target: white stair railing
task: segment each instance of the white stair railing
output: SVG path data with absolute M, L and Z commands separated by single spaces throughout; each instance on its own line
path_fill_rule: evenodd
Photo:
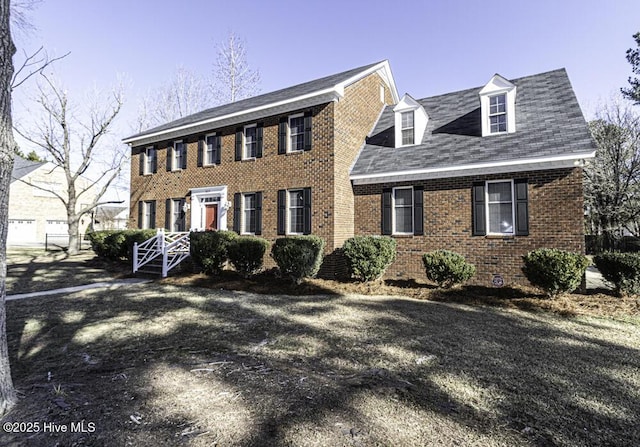
M 133 253 L 133 273 L 139 271 L 141 267 L 158 258 L 161 257 L 162 261 L 162 269 L 161 273 L 163 278 L 167 276 L 168 272 L 190 255 L 190 248 L 189 233 L 185 232 L 165 232 L 164 229 L 158 229 L 155 236 L 140 244 L 134 242 Z

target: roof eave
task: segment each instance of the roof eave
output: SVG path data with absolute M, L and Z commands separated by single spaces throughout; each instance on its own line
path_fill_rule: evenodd
M 429 168 L 373 174 L 361 174 L 351 175 L 350 178 L 354 185 L 386 183 L 460 177 L 493 174 L 569 168 L 582 166 L 584 160 L 595 157 L 595 151 L 590 152 L 533 159 L 511 160 L 488 163 L 480 163 L 442 168 Z

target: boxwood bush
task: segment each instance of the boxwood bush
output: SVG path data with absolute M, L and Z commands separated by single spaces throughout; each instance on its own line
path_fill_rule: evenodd
M 235 232 L 221 230 L 215 231 L 190 232 L 190 253 L 196 268 L 208 275 L 214 275 L 220 273 L 228 259 L 228 247 L 238 236 Z
M 262 268 L 264 260 L 264 254 L 269 246 L 269 242 L 262 238 L 250 236 L 248 237 L 241 237 L 237 238 L 230 243 L 228 247 L 228 256 L 231 263 L 234 267 L 242 276 L 246 278 L 256 273 Z
M 610 282 L 614 285 L 616 293 L 620 296 L 634 294 L 640 294 L 640 254 L 634 253 L 615 253 L 609 252 L 594 257 L 594 262 L 597 268 L 606 280 Z
M 590 263 L 586 257 L 580 254 L 557 249 L 552 249 L 542 248 L 530 252 L 523 257 L 524 264 L 523 271 L 525 275 L 531 284 L 543 290 L 550 297 L 554 297 L 560 294 L 571 292 L 575 290 L 580 284 L 583 276 Z
M 300 284 L 304 278 L 313 277 L 317 274 L 322 263 L 325 244 L 324 239 L 312 235 L 307 236 L 296 236 L 280 238 L 275 241 L 272 247 L 271 255 L 278 266 L 282 275 L 290 277 L 296 284 Z
M 86 234 L 96 255 L 103 258 L 115 261 L 126 260 L 132 260 L 133 246 L 135 242 L 141 243 L 157 234 L 155 229 L 148 229 L 144 230 L 113 230 L 95 231 Z
M 343 251 L 347 264 L 350 275 L 360 281 L 369 281 L 376 280 L 382 277 L 386 270 L 396 258 L 396 241 L 390 237 L 370 236 L 357 236 L 347 240 L 344 244 Z
M 476 272 L 475 266 L 467 262 L 463 256 L 457 253 L 447 250 L 437 250 L 423 254 L 422 258 L 426 273 L 427 278 L 431 281 L 436 283 L 440 287 L 445 288 L 449 288 L 457 284 L 461 284 L 474 276 Z
M 92 248 L 96 255 L 102 258 L 109 258 L 109 249 L 108 249 L 105 241 L 107 237 L 115 232 L 114 230 L 105 230 L 103 231 L 95 231 L 87 233 L 86 236 L 89 240 Z

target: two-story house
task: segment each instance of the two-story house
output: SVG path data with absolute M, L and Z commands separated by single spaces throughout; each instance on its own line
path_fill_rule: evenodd
M 346 239 L 359 234 L 390 235 L 398 240 L 398 258 L 388 274 L 422 277 L 421 253 L 439 248 L 452 249 L 464 255 L 478 267 L 477 283 L 488 284 L 496 278 L 504 282 L 523 282 L 520 257 L 534 247 L 554 247 L 583 252 L 582 193 L 581 161 L 594 155 L 595 148 L 565 71 L 560 70 L 510 81 L 496 74 L 485 86 L 421 100 L 399 95 L 387 60 L 267 94 L 207 110 L 124 139 L 132 146 L 131 226 L 142 228 L 163 227 L 173 231 L 231 229 L 241 234 L 256 234 L 271 240 L 283 235 L 316 234 L 327 241 L 324 275 L 336 274 L 340 260 L 339 250 Z

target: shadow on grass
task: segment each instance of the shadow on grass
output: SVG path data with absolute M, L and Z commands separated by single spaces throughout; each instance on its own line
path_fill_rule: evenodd
M 64 424 L 84 420 L 97 422 L 96 433 L 39 434 L 27 440 L 19 435 L 0 434 L 0 441 L 31 446 L 84 444 L 99 445 L 213 445 L 396 445 L 460 444 L 497 445 L 633 445 L 640 442 L 637 420 L 640 415 L 637 374 L 640 369 L 640 337 L 633 327 L 588 328 L 549 316 L 521 315 L 490 308 L 381 297 L 259 295 L 255 293 L 169 286 L 161 282 L 143 286 L 7 303 L 9 344 L 15 384 L 25 397 L 8 420 L 40 420 Z M 489 291 L 474 287 L 462 293 L 480 295 Z M 442 295 L 450 303 L 455 300 L 455 290 Z M 505 291 L 502 300 L 519 299 Z

